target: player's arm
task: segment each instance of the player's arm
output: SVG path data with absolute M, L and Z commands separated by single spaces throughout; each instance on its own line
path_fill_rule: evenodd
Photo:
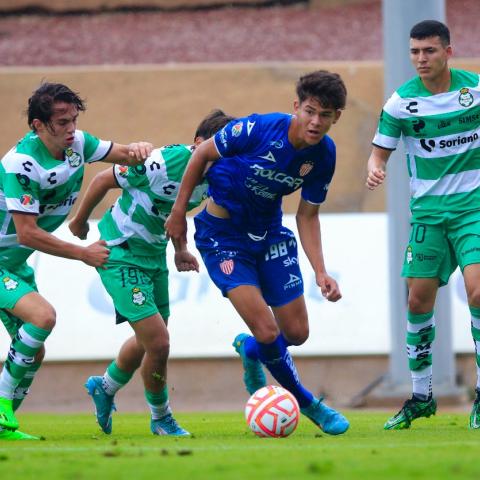
M 301 198 L 297 211 L 296 218 L 297 227 L 301 244 L 304 251 L 315 273 L 316 283 L 320 288 L 323 296 L 329 301 L 336 302 L 342 297 L 337 283 L 326 271 L 324 260 L 321 236 L 320 220 L 318 215 L 319 209 L 319 205 L 312 204 L 307 202 Z
M 183 175 L 178 194 L 173 206 L 170 214 L 165 223 L 165 228 L 167 236 L 171 238 L 176 251 L 181 250 L 186 248 L 186 237 L 187 229 L 186 214 L 190 198 L 194 189 L 201 181 L 205 171 L 210 162 L 214 162 L 220 157 L 212 137 L 201 144 L 196 148 Z
M 63 241 L 39 227 L 37 224 L 37 216 L 28 214 L 11 212 L 17 233 L 17 237 L 20 244 L 30 248 L 36 250 L 49 254 L 70 259 L 80 260 L 88 265 L 95 267 L 102 267 L 108 258 L 109 252 L 104 241 L 100 240 L 86 247 L 79 246 L 68 242 Z
M 140 141 L 142 142 L 134 142 L 127 145 L 113 143 L 108 155 L 101 160 L 104 162 L 130 166 L 134 166 L 144 162 L 150 155 L 153 149 L 152 143 Z
M 386 165 L 389 158 L 391 154 L 392 150 L 385 149 L 374 145 L 370 156 L 367 165 L 367 173 L 366 186 L 371 190 L 373 190 L 384 182 L 386 175 Z
M 81 239 L 86 239 L 89 229 L 88 220 L 93 210 L 101 201 L 109 190 L 114 188 L 118 188 L 119 186 L 115 178 L 113 168 L 108 168 L 95 176 L 90 183 L 84 195 L 76 213 L 73 217 L 69 224 L 69 228 L 73 235 L 74 235 Z

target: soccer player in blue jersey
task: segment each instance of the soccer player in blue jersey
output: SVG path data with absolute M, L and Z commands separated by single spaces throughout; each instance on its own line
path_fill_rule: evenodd
M 186 243 L 186 210 L 192 191 L 201 180 L 207 167 L 211 165 L 206 174 L 209 185 L 209 197 L 206 208 L 195 217 L 195 241 L 212 280 L 233 305 L 253 335 L 239 334 L 232 343 L 242 359 L 246 389 L 250 394 L 266 384 L 262 363 L 280 384 L 295 395 L 304 414 L 325 432 L 334 435 L 343 433 L 350 427 L 347 419 L 317 398 L 302 385 L 288 349 L 289 345 L 302 345 L 309 335 L 308 317 L 303 293 L 304 287 L 298 261 L 297 242 L 294 233 L 282 225 L 281 198 L 301 188 L 301 197 L 296 216 L 300 241 L 314 271 L 317 284 L 326 300 L 335 302 L 342 298 L 337 282 L 327 273 L 324 262 L 318 213 L 320 204 L 324 201 L 334 172 L 336 156 L 335 144 L 326 134 L 339 119 L 346 102 L 346 88 L 339 75 L 325 71 L 316 71 L 300 77 L 297 84 L 297 99 L 294 103 L 294 115 L 282 113 L 256 114 L 231 122 L 196 150 L 183 177 L 177 199 L 165 224 L 167 232 L 174 242 Z

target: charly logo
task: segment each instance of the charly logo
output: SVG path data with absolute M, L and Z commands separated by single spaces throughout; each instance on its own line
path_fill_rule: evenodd
M 458 100 L 460 105 L 464 107 L 468 107 L 473 104 L 474 99 L 468 88 L 465 87 L 460 90 L 460 92 Z

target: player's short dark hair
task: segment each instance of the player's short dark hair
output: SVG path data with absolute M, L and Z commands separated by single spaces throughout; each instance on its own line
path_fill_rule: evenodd
M 59 83 L 42 82 L 39 88 L 34 91 L 28 102 L 27 114 L 28 118 L 28 124 L 33 130 L 33 120 L 38 119 L 45 124 L 49 123 L 54 112 L 54 105 L 57 101 L 75 105 L 78 111 L 86 111 L 86 106 L 85 101 L 81 99 L 78 93 L 74 92 L 68 87 Z
M 296 91 L 300 104 L 309 98 L 315 98 L 323 108 L 332 108 L 336 110 L 345 108 L 347 92 L 345 85 L 340 75 L 324 70 L 319 70 L 306 74 L 299 78 L 296 85 Z
M 447 46 L 450 45 L 450 32 L 447 26 L 443 23 L 439 21 L 433 20 L 425 20 L 420 22 L 413 26 L 410 32 L 410 38 L 420 40 L 431 37 L 434 37 L 438 36 L 443 46 Z
M 205 139 L 205 140 L 211 137 L 220 130 L 227 124 L 236 118 L 225 114 L 221 109 L 214 109 L 200 122 L 195 133 L 194 138 L 201 137 Z

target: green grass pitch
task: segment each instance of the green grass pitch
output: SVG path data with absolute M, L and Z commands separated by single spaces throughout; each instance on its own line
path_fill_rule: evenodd
M 114 433 L 108 437 L 99 431 L 91 414 L 54 415 L 48 414 L 19 414 L 21 428 L 29 433 L 44 436 L 44 441 L 0 442 L 0 470 L 4 479 L 15 480 L 65 479 L 80 480 L 138 479 L 183 480 L 322 479 L 446 479 L 456 478 L 479 479 L 480 465 L 478 454 L 480 443 L 480 431 L 468 430 L 468 414 L 439 414 L 429 419 L 418 419 L 410 430 L 398 431 L 383 431 L 382 425 L 389 413 L 346 411 L 351 423 L 350 430 L 344 435 L 333 437 L 324 434 L 303 417 L 296 431 L 287 439 L 263 439 L 255 437 L 247 428 L 242 413 L 196 413 L 175 415 L 181 424 L 194 434 L 191 438 L 175 438 L 155 437 L 149 433 L 147 415 L 118 413 L 114 415 Z

